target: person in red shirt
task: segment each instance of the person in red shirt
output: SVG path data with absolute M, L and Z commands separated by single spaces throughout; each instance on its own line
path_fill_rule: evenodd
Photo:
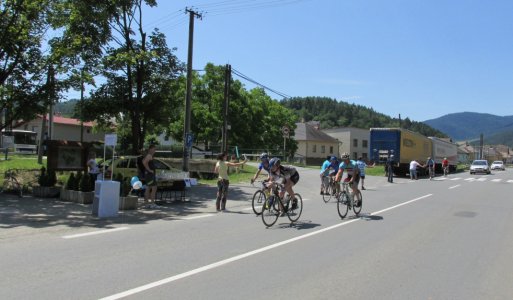
M 442 162 L 442 165 L 444 176 L 448 176 L 447 175 L 449 172 L 449 163 L 446 157 L 445 157 Z

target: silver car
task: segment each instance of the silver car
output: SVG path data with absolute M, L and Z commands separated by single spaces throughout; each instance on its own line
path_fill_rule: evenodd
M 470 168 L 470 174 L 481 173 L 491 174 L 490 168 L 488 164 L 487 160 L 474 160 L 471 165 Z
M 505 166 L 503 162 L 504 161 L 494 161 L 491 165 L 491 170 L 503 170 L 503 171 L 505 170 Z

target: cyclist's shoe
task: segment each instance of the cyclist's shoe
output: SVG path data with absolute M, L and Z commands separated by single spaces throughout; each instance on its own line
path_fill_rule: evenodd
M 362 190 L 366 190 L 365 187 L 362 186 Z
M 322 191 L 320 191 L 320 195 L 323 195 L 325 193 Z
M 296 198 L 295 198 L 292 200 L 292 204 L 291 209 L 293 210 L 297 209 L 298 204 L 297 206 L 297 204 L 298 202 Z

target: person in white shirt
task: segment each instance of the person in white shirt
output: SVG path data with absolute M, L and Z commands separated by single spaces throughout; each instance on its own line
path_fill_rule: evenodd
M 415 180 L 418 180 L 417 173 L 417 167 L 422 167 L 422 165 L 415 160 L 412 160 L 410 163 L 409 172 L 411 180 L 413 180 L 415 177 Z

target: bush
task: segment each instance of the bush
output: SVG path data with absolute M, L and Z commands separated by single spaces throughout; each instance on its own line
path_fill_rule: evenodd
M 87 173 L 86 173 L 81 177 L 79 185 L 80 187 L 80 191 L 85 192 L 90 192 L 94 190 L 94 188 L 91 183 L 91 176 Z
M 51 187 L 55 186 L 57 182 L 57 178 L 55 170 L 51 169 L 49 170 L 48 170 L 47 174 L 48 186 Z
M 71 172 L 66 183 L 66 186 L 65 186 L 67 190 L 73 190 L 73 187 L 74 189 L 76 179 L 75 178 L 75 174 L 72 172 Z
M 83 174 L 80 170 L 77 174 L 73 183 L 73 190 L 78 191 L 80 187 L 80 182 L 83 176 Z
M 38 182 L 39 186 L 46 187 L 50 185 L 48 185 L 49 183 L 48 176 L 46 172 L 46 168 L 42 166 L 40 175 L 38 177 Z

